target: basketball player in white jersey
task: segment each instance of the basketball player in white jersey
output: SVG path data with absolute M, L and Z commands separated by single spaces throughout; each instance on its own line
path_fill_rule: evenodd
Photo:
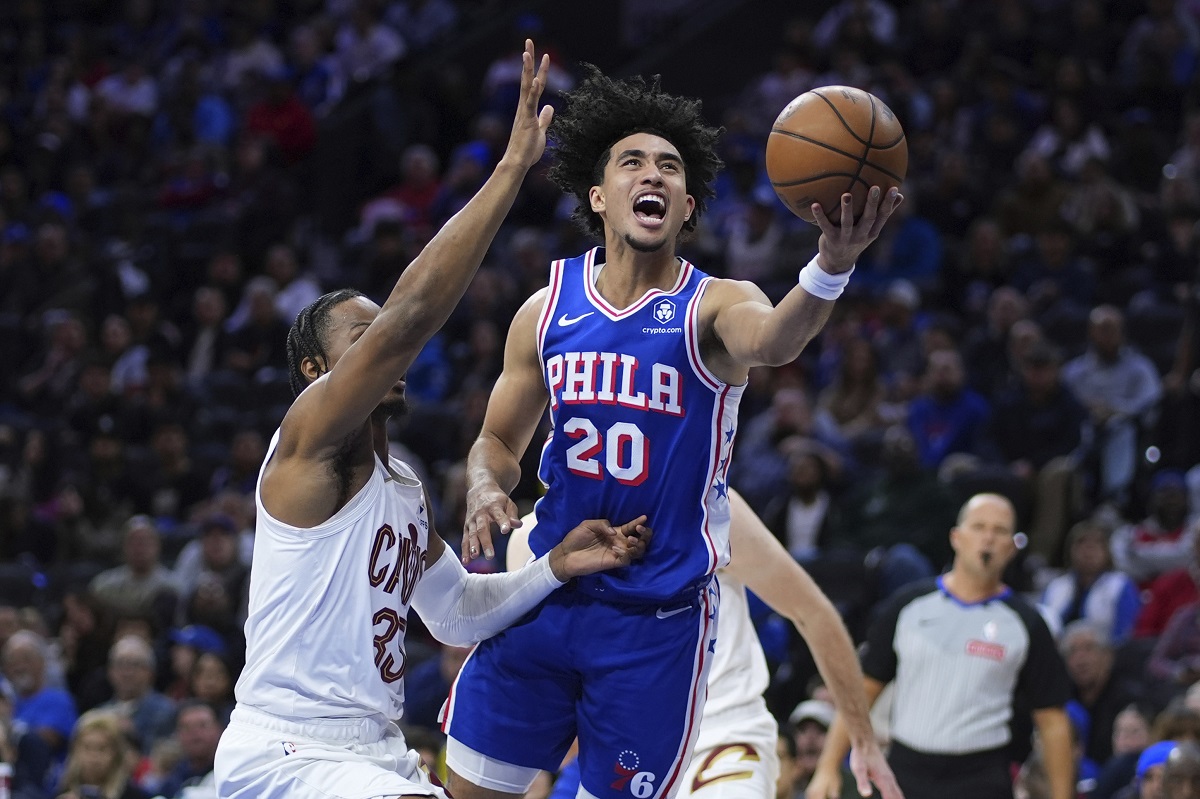
M 552 109 L 537 110 L 548 62 L 535 71 L 532 42 L 525 42 L 521 97 L 507 149 L 493 175 L 461 212 L 448 222 L 400 277 L 382 309 L 352 289 L 327 294 L 300 312 L 287 340 L 294 400 L 271 444 L 256 487 L 257 519 L 247 624 L 247 663 L 236 687 L 237 706 L 218 748 L 215 769 L 218 796 L 234 799 L 367 799 L 409 796 L 446 796 L 424 771 L 395 724 L 403 712 L 404 634 L 410 604 L 437 638 L 459 646 L 480 641 L 513 622 L 569 578 L 627 564 L 645 550 L 644 517 L 616 529 L 606 522 L 585 522 L 568 533 L 562 547 L 514 574 L 470 576 L 433 528 L 427 497 L 413 470 L 388 454 L 386 419 L 404 407 L 404 374 L 426 341 L 440 327 L 463 294 L 529 169 L 541 156 Z
M 769 683 L 768 666 L 751 619 L 745 591 L 748 587 L 774 610 L 793 622 L 808 644 L 846 725 L 856 730 L 855 740 L 866 742 L 851 753 L 851 766 L 861 795 L 871 794 L 866 765 L 869 761 L 882 799 L 904 799 L 872 733 L 865 692 L 861 689 L 857 654 L 838 612 L 804 570 L 794 560 L 736 491 L 730 490 L 730 564 L 716 573 L 721 587 L 721 623 L 708 682 L 708 694 L 692 759 L 677 797 L 697 799 L 759 799 L 774 796 L 779 767 L 776 746 L 778 727 L 762 696 Z M 522 518 L 523 525 L 512 530 L 506 556 L 509 569 L 518 569 L 533 557 L 526 539 L 537 523 L 533 513 Z M 578 770 L 567 767 L 559 780 L 578 780 Z M 570 786 L 556 785 L 553 796 L 571 795 Z

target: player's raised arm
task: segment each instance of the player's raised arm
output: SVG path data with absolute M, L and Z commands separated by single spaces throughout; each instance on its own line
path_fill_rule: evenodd
M 279 453 L 283 455 L 318 456 L 341 444 L 345 436 L 362 424 L 394 385 L 399 381 L 429 338 L 442 326 L 468 286 L 503 219 L 509 211 L 528 169 L 541 158 L 553 109 L 548 106 L 539 111 L 538 104 L 548 76 L 548 57 L 544 56 L 536 70 L 533 43 L 527 39 L 523 59 L 521 94 L 507 148 L 491 177 L 465 207 L 449 220 L 402 274 L 377 316 L 361 328 L 333 370 L 319 358 L 305 358 L 299 366 L 304 376 L 313 382 L 298 398 L 284 420 Z
M 799 272 L 797 285 L 773 308 L 763 292 L 751 283 L 722 281 L 712 288 L 705 302 L 715 308 L 714 330 L 730 360 L 741 367 L 760 365 L 782 365 L 793 361 L 822 328 L 832 311 L 833 303 L 842 292 L 858 257 L 875 240 L 903 197 L 894 188 L 885 193 L 873 186 L 861 217 L 856 222 L 851 215 L 851 194 L 844 194 L 840 225 L 831 223 L 818 205 L 814 205 L 813 214 L 822 231 L 816 257 Z
M 901 793 L 874 736 L 869 717 L 870 702 L 863 689 L 863 675 L 850 637 L 836 609 L 811 578 L 788 553 L 736 491 L 730 491 L 730 529 L 731 561 L 727 569 L 773 609 L 793 622 L 809 646 L 821 674 L 832 693 L 842 727 L 846 730 L 853 745 L 852 765 L 861 795 L 869 795 L 871 782 L 875 784 L 884 799 L 902 799 Z
M 468 561 L 482 554 L 489 559 L 493 558 L 492 524 L 505 534 L 521 524 L 517 508 L 508 495 L 520 477 L 520 461 L 538 425 L 548 401 L 537 349 L 536 325 L 548 292 L 543 290 L 531 296 L 517 313 L 510 328 L 505 349 L 503 369 L 493 389 L 479 436 L 470 450 L 467 467 L 467 499 L 462 559 Z

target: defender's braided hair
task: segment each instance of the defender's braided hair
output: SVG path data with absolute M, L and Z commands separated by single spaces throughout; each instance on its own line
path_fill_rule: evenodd
M 565 95 L 566 108 L 555 116 L 548 134 L 556 161 L 549 175 L 562 190 L 577 197 L 578 203 L 572 218 L 590 235 L 603 239 L 603 223 L 599 215 L 591 210 L 588 195 L 590 188 L 601 183 L 612 145 L 624 137 L 641 132 L 660 136 L 676 147 L 683 160 L 687 191 L 696 201 L 695 211 L 682 227 L 685 232 L 692 232 L 714 190 L 711 185 L 722 165 L 714 146 L 723 129 L 704 125 L 699 100 L 667 94 L 661 90 L 661 76 L 655 75 L 649 83 L 641 75 L 621 81 L 606 77 L 592 64 L 582 64 L 588 74 L 577 88 Z
M 365 295 L 354 289 L 341 289 L 325 294 L 300 311 L 288 334 L 286 345 L 290 385 L 294 396 L 298 396 L 307 387 L 308 381 L 300 368 L 306 357 L 319 362 L 323 368 L 328 369 L 328 359 L 325 348 L 330 313 L 333 308 L 345 300 Z

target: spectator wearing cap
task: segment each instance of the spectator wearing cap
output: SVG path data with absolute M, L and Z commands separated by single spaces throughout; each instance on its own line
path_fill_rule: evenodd
M 118 615 L 160 615 L 166 610 L 174 606 L 177 590 L 173 575 L 160 561 L 161 545 L 157 526 L 149 516 L 140 515 L 132 517 L 126 524 L 123 545 L 123 565 L 102 572 L 92 579 L 90 591 Z
M 169 698 L 178 701 L 190 696 L 191 688 L 191 677 L 196 662 L 201 654 L 212 652 L 223 657 L 227 654 L 228 648 L 226 642 L 218 632 L 204 625 L 192 624 L 174 630 L 170 636 L 169 661 L 170 677 L 165 693 Z
M 153 689 L 156 667 L 156 658 L 152 648 L 142 637 L 126 636 L 114 643 L 109 653 L 108 678 L 113 690 L 113 698 L 99 707 L 111 711 L 123 720 L 126 734 L 137 742 L 143 754 L 148 754 L 157 742 L 170 736 L 174 728 L 175 702 Z
M 1087 433 L 1098 470 L 1097 501 L 1112 501 L 1119 508 L 1127 502 L 1136 471 L 1139 433 L 1154 419 L 1162 394 L 1161 381 L 1155 366 L 1148 358 L 1125 345 L 1123 313 L 1114 306 L 1104 305 L 1093 309 L 1088 316 L 1089 348 L 1085 353 L 1070 361 L 1063 368 L 1062 379 L 1090 412 Z M 1139 581 L 1154 575 L 1133 575 Z M 1120 556 L 1114 548 L 1120 566 Z
M 1114 532 L 1112 540 L 1113 557 L 1116 566 L 1141 585 L 1146 586 L 1167 571 L 1188 566 L 1191 559 L 1196 533 L 1196 526 L 1190 519 L 1189 499 L 1183 474 L 1174 470 L 1164 470 L 1155 474 L 1151 481 L 1148 501 L 1148 515 L 1138 523 L 1123 525 Z
M 1168 740 L 1155 743 L 1146 748 L 1138 758 L 1134 781 L 1128 788 L 1116 794 L 1116 799 L 1165 799 L 1164 786 L 1164 772 L 1168 758 L 1177 745 L 1175 741 Z
M 45 741 L 53 754 L 60 756 L 65 752 L 65 746 L 78 716 L 73 698 L 64 689 L 48 685 L 47 661 L 49 654 L 48 644 L 42 636 L 30 630 L 19 630 L 10 637 L 0 653 L 0 668 L 15 692 L 13 711 L 13 721 L 24 724 Z
M 1073 456 L 1080 444 L 1082 428 L 1087 418 L 1086 411 L 1060 379 L 1061 355 L 1052 345 L 1041 340 L 1032 346 L 1018 364 L 1019 383 L 997 398 L 991 419 L 989 439 L 995 445 L 999 457 L 1010 473 L 1020 480 L 1033 499 L 1033 513 L 1029 529 L 1030 551 L 1039 555 L 1047 565 L 1056 566 L 1062 564 L 1064 535 L 1077 503 L 1074 498 L 1079 490 Z
M 1041 600 L 1043 609 L 1052 617 L 1058 630 L 1079 619 L 1086 619 L 1100 626 L 1112 641 L 1120 643 L 1130 636 L 1141 605 L 1140 592 L 1127 575 L 1113 567 L 1109 543 L 1109 529 L 1101 520 L 1091 519 L 1077 523 L 1068 534 L 1068 571 L 1052 580 L 1044 589 Z
M 794 783 L 796 790 L 802 791 L 806 789 L 816 770 L 829 728 L 832 723 L 835 711 L 834 706 L 828 702 L 817 699 L 809 699 L 799 703 L 789 715 L 788 722 L 792 729 L 795 743 Z

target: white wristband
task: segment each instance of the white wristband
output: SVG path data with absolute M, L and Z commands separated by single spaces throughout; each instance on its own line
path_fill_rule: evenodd
M 815 256 L 798 274 L 798 284 L 809 293 L 821 299 L 830 301 L 838 299 L 847 285 L 854 270 L 853 265 L 849 271 L 833 275 L 818 267 Z

